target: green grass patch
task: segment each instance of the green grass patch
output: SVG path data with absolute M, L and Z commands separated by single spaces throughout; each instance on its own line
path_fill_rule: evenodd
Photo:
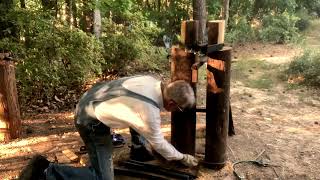
M 265 89 L 269 89 L 274 86 L 277 82 L 281 81 L 282 80 L 278 77 L 281 71 L 281 66 L 269 63 L 265 61 L 256 59 L 252 59 L 254 60 L 241 60 L 236 62 L 232 64 L 232 75 L 231 73 L 232 80 L 243 82 L 246 86 L 252 88 Z
M 304 35 L 319 36 L 320 38 L 319 31 L 320 23 L 320 19 L 314 19 L 316 20 L 312 20 L 309 27 L 308 28 L 304 33 L 306 34 Z
M 269 89 L 273 87 L 275 83 L 273 79 L 269 78 L 271 77 L 266 74 L 264 74 L 258 77 L 253 79 L 249 79 L 249 81 L 246 81 L 245 85 L 248 87 L 260 89 Z
M 286 72 L 287 78 L 288 78 L 288 82 L 292 84 L 303 84 L 318 87 L 320 87 L 320 51 L 318 51 L 306 50 L 303 55 L 295 58 L 295 60 L 290 63 L 289 67 Z

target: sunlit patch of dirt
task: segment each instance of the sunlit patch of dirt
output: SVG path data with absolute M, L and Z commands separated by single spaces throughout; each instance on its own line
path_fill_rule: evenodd
M 249 43 L 251 44 L 239 45 L 233 47 L 233 59 L 234 61 L 246 59 L 257 59 L 264 60 L 271 63 L 276 64 L 281 64 L 289 62 L 293 60 L 292 58 L 301 54 L 302 50 L 292 46 L 280 44 L 271 44 L 253 43 Z

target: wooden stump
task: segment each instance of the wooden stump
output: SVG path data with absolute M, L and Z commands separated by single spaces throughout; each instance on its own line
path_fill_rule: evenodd
M 181 112 L 177 111 L 171 112 L 171 142 L 174 147 L 181 152 L 193 155 L 195 154 L 195 148 L 196 114 L 196 108 L 192 108 Z M 196 87 L 195 83 L 192 83 L 192 73 L 191 67 L 194 63 L 195 58 L 193 53 L 187 53 L 184 49 L 173 47 L 171 53 L 171 81 L 184 80 L 190 83 L 196 94 Z
M 228 131 L 229 115 L 230 76 L 231 58 L 231 48 L 226 47 L 220 51 L 209 54 L 209 58 L 207 66 L 207 93 L 206 132 L 205 160 L 205 165 L 210 168 L 217 169 L 223 168 L 227 159 L 226 152 Z
M 0 142 L 6 142 L 11 139 L 18 138 L 21 132 L 21 126 L 20 113 L 17 95 L 16 81 L 15 76 L 15 66 L 13 62 L 0 59 Z

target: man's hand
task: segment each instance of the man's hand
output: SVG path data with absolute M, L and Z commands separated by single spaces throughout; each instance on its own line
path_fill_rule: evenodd
M 193 156 L 188 154 L 184 154 L 182 160 L 181 158 L 181 163 L 185 165 L 186 166 L 190 167 L 197 166 L 198 164 L 198 160 Z

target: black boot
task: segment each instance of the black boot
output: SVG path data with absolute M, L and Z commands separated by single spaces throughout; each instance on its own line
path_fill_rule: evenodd
M 19 180 L 45 180 L 45 176 L 44 171 L 47 167 L 48 168 L 50 162 L 43 156 L 39 155 L 35 155 L 29 162 L 27 166 L 22 170 L 19 176 Z
M 131 147 L 130 154 L 130 158 L 133 160 L 145 162 L 146 161 L 150 161 L 155 159 L 151 152 L 148 151 L 145 146 L 141 145 L 132 145 Z

